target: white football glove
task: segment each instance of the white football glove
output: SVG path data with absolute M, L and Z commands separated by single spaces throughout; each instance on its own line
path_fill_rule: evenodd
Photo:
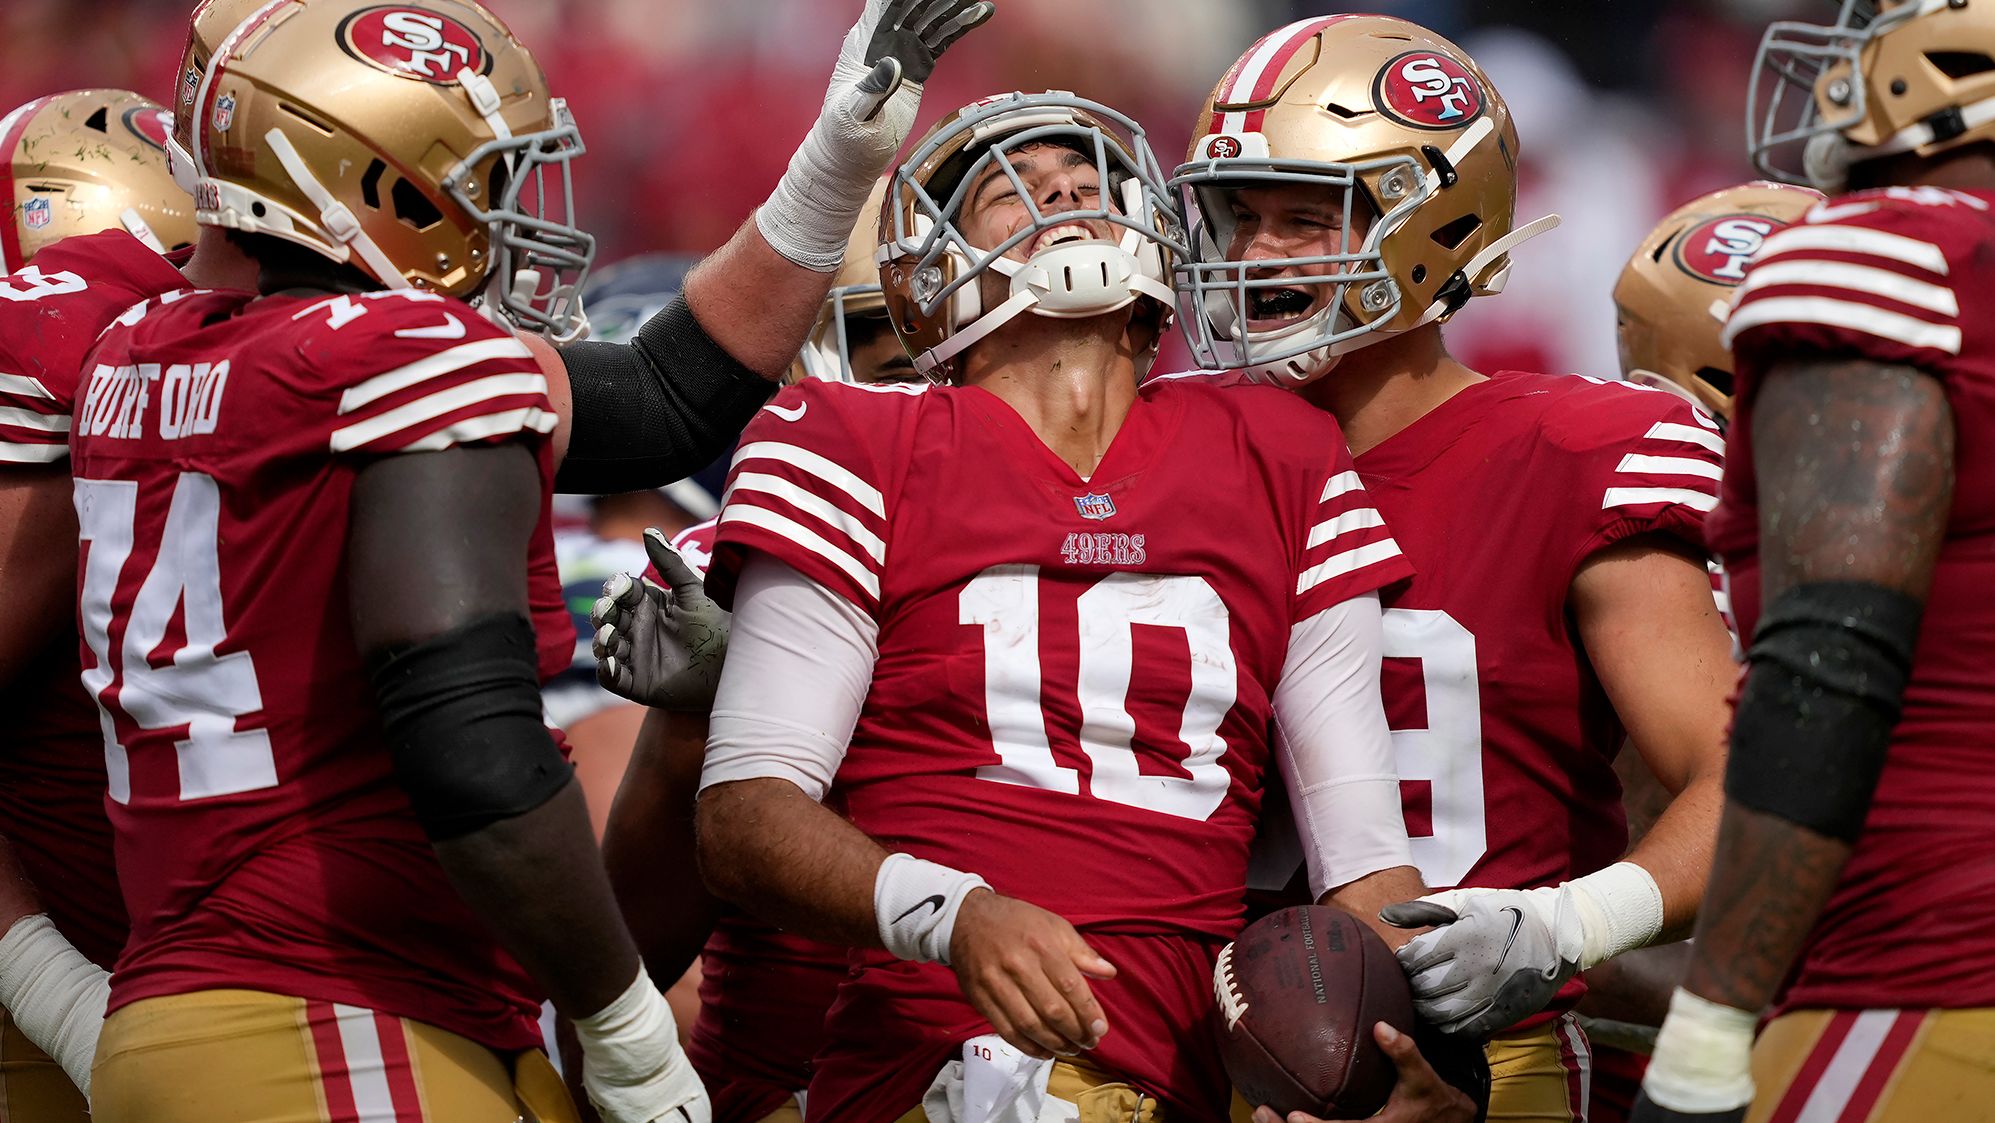
M 646 554 L 670 588 L 626 574 L 613 575 L 591 611 L 598 681 L 607 689 L 640 704 L 674 710 L 710 711 L 725 658 L 731 616 L 705 594 L 703 581 L 654 527 L 644 534 Z
M 1401 928 L 1437 926 L 1400 947 L 1396 955 L 1410 978 L 1417 1013 L 1446 1033 L 1488 1037 L 1543 1009 L 1572 974 L 1655 939 L 1662 927 L 1662 896 L 1652 876 L 1636 864 L 1625 862 L 1557 886 L 1526 890 L 1471 888 L 1444 891 L 1382 909 L 1381 918 Z
M 583 1057 L 583 1086 L 604 1123 L 711 1123 L 712 1111 L 706 1089 L 678 1043 L 675 1019 L 667 1002 L 642 968 L 629 988 L 601 1012 L 573 1022 Z
M 756 214 L 757 228 L 770 246 L 788 260 L 817 272 L 832 273 L 840 267 L 853 228 L 872 188 L 910 136 L 919 108 L 922 88 L 940 56 L 963 35 L 988 20 L 996 9 L 989 0 L 868 0 L 860 18 L 844 38 L 818 120 L 793 157 L 780 184 Z

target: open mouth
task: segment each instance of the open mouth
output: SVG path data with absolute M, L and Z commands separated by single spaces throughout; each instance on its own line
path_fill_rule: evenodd
M 1303 319 L 1310 315 L 1316 305 L 1316 294 L 1297 287 L 1272 287 L 1252 290 L 1249 297 L 1249 330 L 1266 330 L 1280 327 Z
M 1084 241 L 1101 240 L 1101 236 L 1094 231 L 1089 225 L 1081 223 L 1064 223 L 1039 233 L 1027 246 L 1028 256 L 1058 245 Z

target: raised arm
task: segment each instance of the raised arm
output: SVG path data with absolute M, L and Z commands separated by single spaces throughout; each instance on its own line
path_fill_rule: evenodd
M 1764 376 L 1754 411 L 1754 463 L 1759 487 L 1763 614 L 1748 655 L 1750 668 L 1734 720 L 1717 857 L 1701 909 L 1691 966 L 1671 1005 L 1644 1088 L 1643 1119 L 1738 1119 L 1752 1096 L 1749 1054 L 1755 1020 L 1772 998 L 1833 890 L 1866 817 L 1902 702 L 1917 633 L 1952 501 L 1955 435 L 1952 413 L 1939 380 L 1914 367 L 1825 358 L 1778 363 Z
M 731 239 L 688 276 L 683 296 L 648 322 L 629 344 L 582 343 L 563 350 L 573 380 L 574 432 L 556 484 L 563 492 L 606 493 L 661 486 L 705 465 L 725 450 L 790 366 L 819 312 L 869 193 L 913 129 L 924 82 L 948 46 L 993 15 L 990 0 L 867 0 L 863 13 L 843 40 L 821 112 L 773 193 Z

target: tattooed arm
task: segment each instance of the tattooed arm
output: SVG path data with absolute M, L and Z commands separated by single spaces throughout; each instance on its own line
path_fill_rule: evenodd
M 1754 406 L 1754 461 L 1759 487 L 1763 605 L 1799 586 L 1822 582 L 1864 582 L 1923 601 L 1930 586 L 1952 499 L 1955 429 L 1940 381 L 1912 367 L 1825 359 L 1783 364 L 1768 371 Z M 1769 1003 L 1832 890 L 1851 848 L 1847 843 L 1728 798 L 1687 987 L 1694 993 L 1737 1009 L 1757 1011 Z
M 1838 881 L 1872 798 L 1909 673 L 1912 647 L 1946 526 L 1954 482 L 1954 422 L 1940 380 L 1912 367 L 1827 358 L 1778 364 L 1763 379 L 1754 407 L 1754 464 L 1759 488 L 1763 612 L 1734 725 L 1724 813 L 1690 967 L 1673 1001 L 1634 1117 L 1637 1121 L 1738 1119 L 1753 1095 L 1748 1056 L 1756 1016 L 1771 1002 Z

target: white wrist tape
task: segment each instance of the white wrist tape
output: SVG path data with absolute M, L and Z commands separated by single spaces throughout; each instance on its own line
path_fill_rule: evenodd
M 947 963 L 951 936 L 960 907 L 971 890 L 990 887 L 981 877 L 900 853 L 890 854 L 877 873 L 874 891 L 875 922 L 886 950 L 903 960 Z
M 1580 919 L 1585 941 L 1579 968 L 1588 969 L 1625 952 L 1648 945 L 1660 935 L 1663 923 L 1663 898 L 1653 875 L 1635 863 L 1623 861 L 1567 883 Z
M 912 131 L 920 103 L 921 85 L 905 80 L 882 102 L 857 88 L 872 69 L 863 59 L 885 7 L 868 4 L 859 22 L 845 35 L 819 118 L 794 155 L 775 191 L 756 213 L 757 228 L 767 243 L 786 259 L 816 272 L 833 273 L 840 267 L 853 230 L 875 182 L 886 171 Z
M 573 1020 L 578 1042 L 584 1051 L 590 1074 L 613 1086 L 639 1083 L 661 1067 L 661 1062 L 669 1063 L 669 1054 L 679 1052 L 676 1023 L 669 1004 L 642 967 L 629 987 L 614 1001 L 594 1015 Z
M 109 973 L 89 961 L 63 937 L 46 914 L 35 914 L 17 921 L 0 940 L 0 1001 L 27 1038 L 57 1062 L 87 1098 L 91 1087 L 91 1067 L 109 996 Z
M 1708 1001 L 1678 986 L 1673 996 L 1642 1086 L 1651 1101 L 1672 1111 L 1691 1114 L 1729 1111 L 1751 1103 L 1754 1093 L 1750 1058 L 1757 1015 Z

